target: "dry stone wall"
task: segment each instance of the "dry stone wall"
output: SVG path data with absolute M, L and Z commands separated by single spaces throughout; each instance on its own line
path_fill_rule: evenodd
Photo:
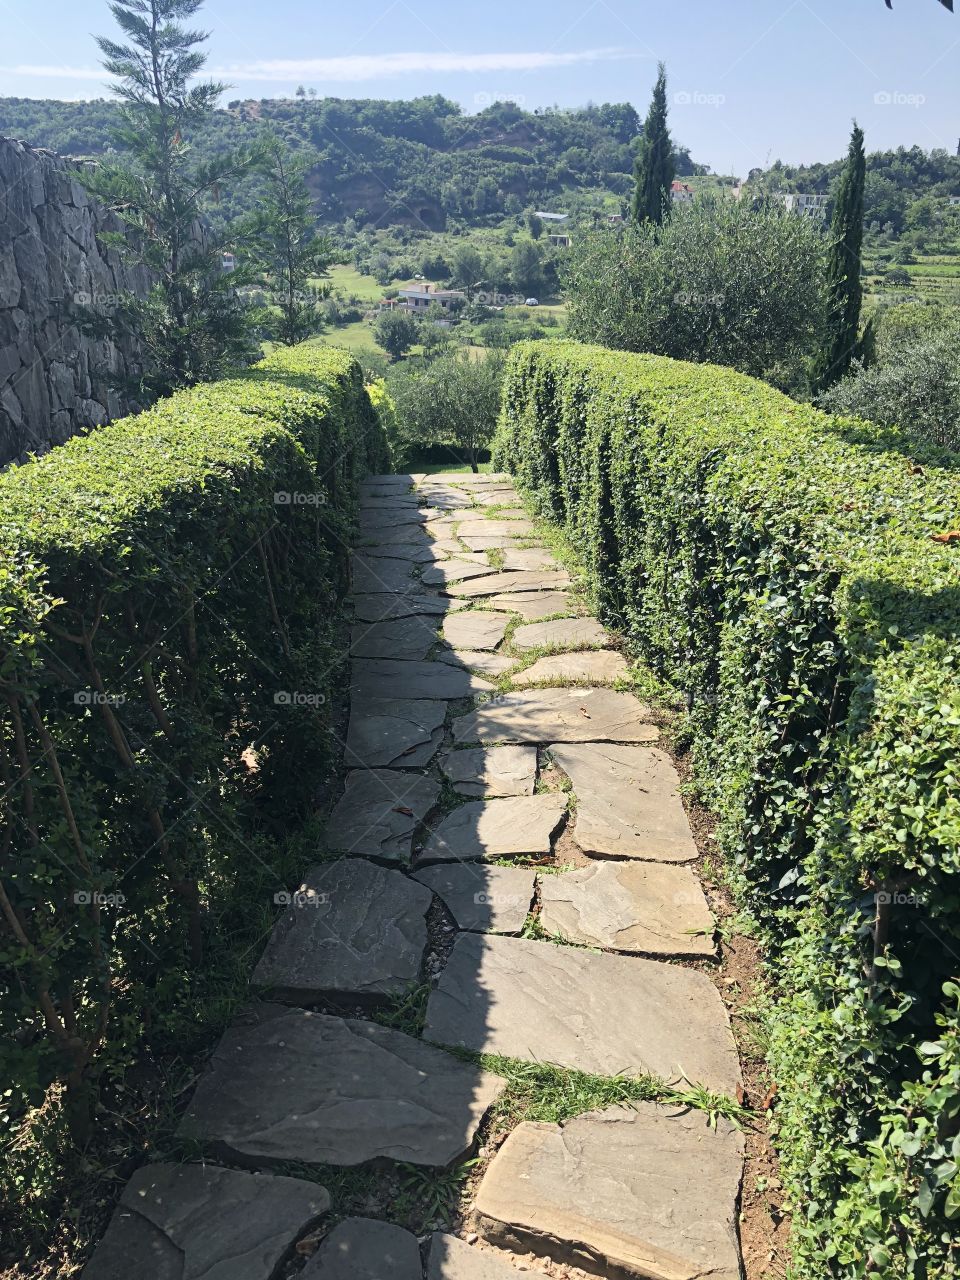
M 145 271 L 125 265 L 116 249 L 101 242 L 103 233 L 122 230 L 122 224 L 87 194 L 70 164 L 51 152 L 32 148 L 24 143 L 0 138 L 0 466 L 43 452 L 76 434 L 138 408 L 117 389 L 138 370 L 138 350 L 132 339 L 119 344 L 91 333 L 87 324 L 110 307 L 114 298 L 127 291 L 143 293 L 149 285 Z

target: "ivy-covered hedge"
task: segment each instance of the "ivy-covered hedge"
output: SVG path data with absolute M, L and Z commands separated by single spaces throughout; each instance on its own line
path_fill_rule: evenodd
M 252 793 L 285 813 L 307 804 L 331 757 L 327 697 L 343 656 L 336 629 L 360 477 L 386 467 L 385 440 L 355 361 L 345 353 L 301 347 L 276 354 L 241 376 L 184 392 L 0 476 L 0 970 L 0 1127 L 9 1130 L 59 1082 L 65 1084 L 73 1130 L 83 1136 L 102 1064 L 120 1044 L 133 1052 L 164 987 L 201 966 L 216 898 L 257 855 L 240 812 Z
M 899 434 L 823 414 L 731 370 L 561 343 L 536 343 L 513 349 L 494 459 L 571 538 L 587 564 L 602 612 L 686 698 L 696 769 L 705 797 L 721 816 L 720 839 L 744 895 L 765 931 L 776 998 L 770 1009 L 771 1065 L 779 1086 L 776 1133 L 793 1213 L 798 1277 L 944 1277 L 957 1275 L 960 1194 L 960 896 L 960 458 L 916 451 Z

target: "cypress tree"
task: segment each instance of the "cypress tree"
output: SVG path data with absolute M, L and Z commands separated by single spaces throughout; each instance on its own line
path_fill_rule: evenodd
M 866 166 L 863 130 L 854 122 L 846 163 L 841 176 L 831 227 L 831 242 L 827 266 L 827 287 L 828 315 L 823 344 L 815 366 L 814 379 L 817 389 L 824 390 L 839 380 L 846 372 L 857 350 L 859 325 L 862 302 L 861 264 Z
M 652 222 L 660 225 L 669 211 L 671 196 L 671 186 L 675 176 L 673 149 L 667 121 L 666 70 L 661 62 L 648 114 L 643 129 L 641 145 L 635 161 L 634 172 L 635 183 L 632 205 L 632 218 L 636 223 Z

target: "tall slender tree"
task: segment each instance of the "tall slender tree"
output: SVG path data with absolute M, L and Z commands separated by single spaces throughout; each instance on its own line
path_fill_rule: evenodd
M 855 121 L 850 141 L 847 160 L 841 175 L 832 221 L 827 267 L 827 321 L 822 346 L 814 368 L 814 381 L 817 389 L 824 390 L 839 380 L 846 372 L 857 350 L 862 299 L 861 262 L 863 233 L 866 162 L 863 131 Z
M 293 345 L 323 328 L 323 319 L 319 305 L 325 294 L 313 281 L 324 276 L 336 256 L 330 237 L 318 235 L 316 218 L 305 175 L 311 164 L 310 155 L 293 156 L 280 138 L 274 133 L 264 143 L 265 189 L 249 231 L 249 249 L 253 268 L 271 295 L 272 308 L 265 313 L 265 327 L 284 344 Z
M 632 219 L 638 223 L 652 222 L 661 225 L 670 209 L 671 186 L 675 176 L 675 168 L 672 141 L 669 133 L 666 86 L 666 68 L 661 62 L 649 110 L 644 124 L 641 142 L 634 166 L 634 190 L 632 204 Z
M 126 297 L 115 321 L 136 332 L 144 344 L 146 363 L 142 389 L 149 395 L 161 394 L 214 377 L 252 352 L 245 316 L 230 279 L 223 274 L 221 244 L 203 225 L 203 210 L 224 184 L 241 176 L 254 160 L 249 152 L 223 153 L 206 162 L 196 159 L 188 135 L 213 108 L 226 86 L 215 82 L 192 83 L 205 65 L 206 57 L 199 47 L 208 35 L 182 25 L 199 11 L 204 0 L 114 0 L 109 6 L 125 42 L 99 37 L 105 68 L 116 80 L 114 91 L 122 101 L 120 125 L 116 133 L 117 155 L 88 174 L 87 184 L 129 227 L 133 234 L 114 241 L 126 256 L 147 269 L 154 283 L 148 298 Z

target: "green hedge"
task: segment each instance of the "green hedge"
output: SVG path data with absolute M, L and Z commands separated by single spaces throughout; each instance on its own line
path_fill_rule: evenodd
M 65 1083 L 73 1132 L 83 1135 L 103 1064 L 134 1053 L 164 988 L 201 968 L 217 899 L 257 855 L 242 815 L 251 798 L 285 812 L 304 808 L 331 761 L 327 697 L 342 657 L 337 628 L 360 477 L 386 467 L 384 438 L 355 361 L 346 353 L 301 347 L 276 354 L 239 377 L 187 391 L 0 476 L 0 841 L 0 1104 L 0 1127 L 15 1131 L 25 1113 Z M 258 753 L 254 787 L 241 755 L 253 745 Z
M 960 1015 L 955 977 L 960 969 L 960 546 L 937 536 L 960 527 L 960 458 L 940 452 L 921 459 L 901 435 L 826 415 L 728 369 L 561 343 L 522 344 L 512 354 L 494 459 L 567 533 L 586 563 L 602 612 L 687 700 L 694 762 L 704 796 L 720 815 L 720 838 L 742 893 L 764 930 L 777 997 L 769 1014 L 772 1068 L 779 1085 L 776 1134 L 793 1211 L 798 1276 L 930 1277 L 960 1275 L 953 1243 L 960 1204 Z

